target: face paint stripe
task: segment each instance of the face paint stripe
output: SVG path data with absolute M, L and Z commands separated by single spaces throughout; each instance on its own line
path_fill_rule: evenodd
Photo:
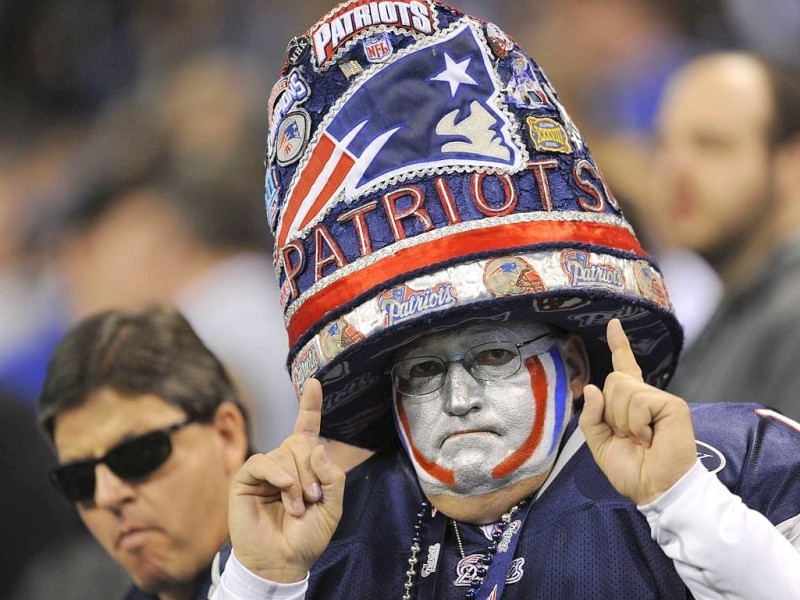
M 548 453 L 552 453 L 561 438 L 562 428 L 565 417 L 567 398 L 567 390 L 568 388 L 566 371 L 562 356 L 558 348 L 555 346 L 548 351 L 556 372 L 555 391 L 554 406 L 555 404 L 555 420 L 552 434 L 553 434 L 550 448 Z
M 541 441 L 546 419 L 546 412 L 548 396 L 548 380 L 546 372 L 539 358 L 535 356 L 525 360 L 525 366 L 530 374 L 531 387 L 535 403 L 535 416 L 530 434 L 523 444 L 496 467 L 492 471 L 492 477 L 496 479 L 504 479 L 523 464 L 531 457 Z
M 455 481 L 454 472 L 430 461 L 421 453 L 414 443 L 411 434 L 408 418 L 401 400 L 399 398 L 396 402 L 397 412 L 399 419 L 413 457 L 422 469 L 434 478 L 451 487 L 455 487 Z

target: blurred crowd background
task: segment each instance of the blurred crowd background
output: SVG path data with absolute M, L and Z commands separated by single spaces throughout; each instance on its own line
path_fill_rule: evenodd
M 85 315 L 110 307 L 137 308 L 159 299 L 177 303 L 209 346 L 225 361 L 251 407 L 257 449 L 268 449 L 284 438 L 294 421 L 293 394 L 283 363 L 287 348 L 271 265 L 271 242 L 264 217 L 262 156 L 266 137 L 265 101 L 284 59 L 286 43 L 334 5 L 326 0 L 0 0 L 0 483 L 0 598 L 105 597 L 99 590 L 124 589 L 123 579 L 81 528 L 72 508 L 50 489 L 45 474 L 54 459 L 35 429 L 35 404 L 50 353 L 67 327 Z M 800 0 L 454 0 L 451 4 L 499 24 L 539 61 L 590 145 L 612 188 L 649 249 L 659 258 L 690 341 L 716 302 L 717 281 L 696 255 L 661 244 L 658 220 L 652 216 L 648 168 L 654 116 L 664 81 L 675 68 L 698 53 L 721 48 L 750 49 L 794 63 L 800 62 Z

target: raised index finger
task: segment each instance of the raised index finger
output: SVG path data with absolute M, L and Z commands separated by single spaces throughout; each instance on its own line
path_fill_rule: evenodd
M 321 420 L 322 398 L 322 390 L 321 385 L 317 379 L 311 378 L 304 383 L 297 418 L 295 423 L 294 432 L 309 437 L 318 437 L 320 432 Z
M 641 382 L 643 379 L 641 370 L 632 351 L 628 338 L 623 329 L 619 319 L 613 319 L 608 323 L 607 330 L 607 338 L 609 347 L 611 351 L 613 367 L 615 371 L 622 372 L 637 378 Z

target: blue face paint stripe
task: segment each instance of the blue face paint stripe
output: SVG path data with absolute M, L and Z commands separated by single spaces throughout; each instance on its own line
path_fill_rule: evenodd
M 556 372 L 554 396 L 554 406 L 555 412 L 554 419 L 554 426 L 552 436 L 551 445 L 548 453 L 552 453 L 560 440 L 564 423 L 564 419 L 566 410 L 567 394 L 568 387 L 566 370 L 561 353 L 558 346 L 553 346 L 548 352 Z

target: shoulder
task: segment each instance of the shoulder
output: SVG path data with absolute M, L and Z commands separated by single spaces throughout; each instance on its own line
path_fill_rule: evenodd
M 698 446 L 698 452 L 701 457 L 700 447 L 715 448 L 721 453 L 744 460 L 756 450 L 770 458 L 794 463 L 800 460 L 800 424 L 785 416 L 760 404 L 748 403 L 691 404 L 692 419 Z M 705 464 L 709 470 L 716 471 L 711 465 Z
M 693 423 L 698 440 L 703 436 L 716 440 L 726 438 L 739 443 L 752 442 L 746 436 L 750 434 L 760 437 L 767 436 L 774 439 L 781 439 L 793 444 L 800 443 L 800 424 L 778 412 L 756 403 L 724 403 L 690 404 Z
M 698 457 L 703 465 L 714 474 L 732 491 L 741 497 L 746 504 L 778 522 L 797 514 L 797 499 L 800 495 L 800 424 L 759 404 L 723 404 L 691 405 Z

